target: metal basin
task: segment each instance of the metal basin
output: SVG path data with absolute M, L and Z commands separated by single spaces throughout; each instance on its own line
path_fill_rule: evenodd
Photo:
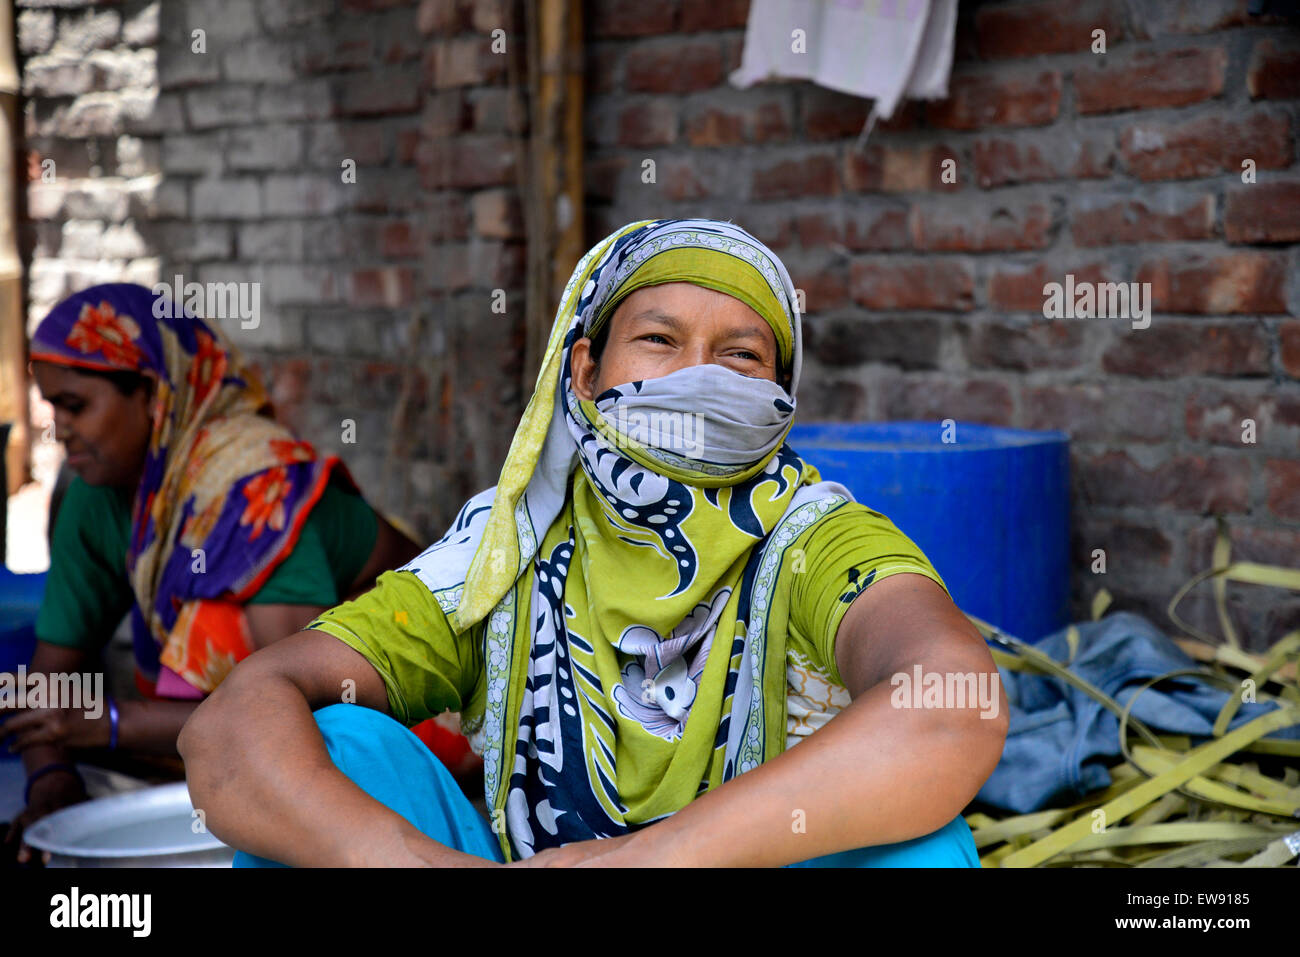
M 96 799 L 64 808 L 38 821 L 24 832 L 24 841 L 33 847 L 50 853 L 49 867 L 231 867 L 235 851 L 204 830 L 194 834 L 193 809 L 185 782 L 177 782 Z

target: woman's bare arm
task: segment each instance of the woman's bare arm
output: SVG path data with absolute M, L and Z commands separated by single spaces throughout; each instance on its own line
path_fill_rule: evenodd
M 341 701 L 345 688 L 354 689 L 356 705 L 389 713 L 384 681 L 365 658 L 340 641 L 322 632 L 306 631 L 291 636 L 251 655 L 198 707 L 179 735 L 193 805 L 204 812 L 207 828 L 224 842 L 255 855 L 296 866 L 484 866 L 490 862 L 446 847 L 425 836 L 401 816 L 367 795 L 333 764 L 311 712 Z
M 638 832 L 602 862 L 617 865 L 779 866 L 853 848 L 901 842 L 930 833 L 947 824 L 976 794 L 1000 759 L 1008 723 L 1007 704 L 992 657 L 981 637 L 937 584 L 917 574 L 899 574 L 874 583 L 852 603 L 837 632 L 836 660 L 853 702 L 805 741 L 698 798 L 671 817 Z M 894 706 L 893 674 L 913 675 L 918 663 L 924 673 L 985 674 L 985 687 L 993 692 L 988 710 L 973 702 L 964 707 L 908 708 Z

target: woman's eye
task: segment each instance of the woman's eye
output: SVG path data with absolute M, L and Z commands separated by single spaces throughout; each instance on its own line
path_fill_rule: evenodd
M 668 340 L 663 335 L 659 334 L 650 334 L 642 338 L 646 341 L 657 340 L 667 344 Z

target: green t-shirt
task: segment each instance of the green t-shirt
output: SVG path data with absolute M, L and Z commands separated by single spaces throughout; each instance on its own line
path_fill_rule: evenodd
M 373 589 L 322 614 L 310 627 L 333 635 L 366 658 L 385 682 L 390 712 L 408 727 L 441 712 L 459 711 L 469 724 L 482 712 L 487 690 L 483 657 L 483 622 L 455 636 L 442 610 L 424 584 L 412 572 L 394 571 L 380 575 Z M 835 658 L 836 632 L 852 598 L 874 582 L 904 571 L 923 575 L 948 589 L 921 550 L 885 516 L 858 503 L 845 503 L 806 528 L 787 551 L 777 587 L 788 587 L 787 658 L 842 686 Z
M 56 518 L 51 545 L 51 565 L 36 625 L 37 639 L 69 647 L 100 648 L 132 606 L 133 597 L 125 567 L 131 531 L 131 493 L 106 486 L 93 486 L 76 477 L 69 483 Z M 247 603 L 331 606 L 347 593 L 372 552 L 378 531 L 378 518 L 362 497 L 347 487 L 336 473 L 309 514 L 294 548 Z

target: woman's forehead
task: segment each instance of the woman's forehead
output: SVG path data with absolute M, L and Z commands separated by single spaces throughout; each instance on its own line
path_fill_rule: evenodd
M 629 317 L 656 313 L 688 319 L 697 318 L 702 314 L 712 314 L 724 318 L 736 318 L 751 319 L 766 327 L 766 323 L 756 311 L 739 299 L 713 289 L 687 282 L 673 282 L 644 287 L 633 292 L 621 303 L 615 314 Z

